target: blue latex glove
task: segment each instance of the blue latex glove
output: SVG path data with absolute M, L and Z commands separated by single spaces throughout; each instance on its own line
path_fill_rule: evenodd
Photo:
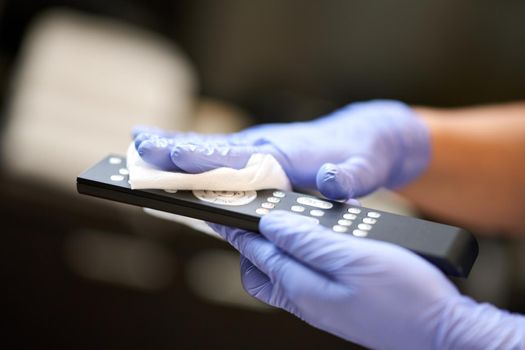
M 299 188 L 316 188 L 324 195 L 333 199 L 344 199 L 364 195 L 382 186 L 395 187 L 404 185 L 419 175 L 428 166 L 430 155 L 430 140 L 427 128 L 408 105 L 395 101 L 373 101 L 351 104 L 329 115 L 310 122 L 279 124 L 269 124 L 252 127 L 238 133 L 223 135 L 207 135 L 192 133 L 168 133 L 161 130 L 138 127 L 135 131 L 135 146 L 144 160 L 163 169 L 197 173 L 224 166 L 239 169 L 244 167 L 252 153 L 268 153 L 273 155 L 282 166 L 294 187 Z
M 340 234 L 311 223 L 303 217 L 285 212 L 275 211 L 263 217 L 260 223 L 260 234 L 218 225 L 210 225 L 242 253 L 241 276 L 243 285 L 248 293 L 264 302 L 286 310 L 316 327 L 353 342 L 376 349 L 523 349 L 525 345 L 525 322 L 523 317 L 499 310 L 488 304 L 479 304 L 461 295 L 442 273 L 420 257 L 400 247 L 387 243 Z

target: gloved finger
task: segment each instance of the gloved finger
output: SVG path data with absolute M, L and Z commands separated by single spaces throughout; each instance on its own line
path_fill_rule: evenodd
M 246 166 L 247 162 L 254 153 L 271 153 L 273 151 L 269 145 L 262 146 L 240 145 L 234 145 L 211 142 L 195 144 L 179 144 L 174 147 L 171 152 L 171 160 L 177 167 L 188 173 L 199 173 L 215 169 L 221 167 L 227 167 L 237 169 L 241 169 Z
M 175 136 L 180 133 L 176 131 L 169 131 L 158 127 L 145 125 L 137 125 L 132 128 L 132 132 L 131 133 L 133 138 L 136 138 L 138 135 L 143 134 L 147 134 L 154 135 L 162 137 L 171 137 Z
M 261 271 L 252 263 L 245 257 L 241 255 L 240 265 L 241 279 L 242 285 L 246 292 L 252 296 L 265 303 L 270 304 L 272 295 L 273 285 L 268 276 Z M 280 305 L 272 305 L 278 307 Z
M 242 284 L 244 288 L 249 294 L 266 303 L 268 303 L 271 297 L 271 293 L 273 286 L 268 276 L 261 271 L 254 265 L 245 257 L 242 254 L 240 257 L 240 266 L 241 278 Z
M 151 164 L 164 170 L 173 171 L 181 171 L 182 169 L 174 163 L 171 155 L 173 151 L 177 149 L 178 145 L 182 142 L 183 147 L 190 141 L 195 141 L 201 144 L 209 144 L 209 141 L 205 141 L 203 134 L 193 133 L 180 133 L 178 137 L 171 138 L 149 133 L 139 133 L 134 140 L 135 147 L 142 159 Z M 215 147 L 220 148 L 227 147 L 227 141 L 224 139 L 220 139 L 217 134 L 214 143 Z
M 174 144 L 186 144 L 190 143 L 199 144 L 207 143 L 211 142 L 222 145 L 226 145 L 230 143 L 232 136 L 225 134 L 206 134 L 191 132 L 179 132 L 175 131 L 171 132 L 166 132 L 162 131 L 159 133 L 145 131 L 135 134 L 134 139 L 135 148 L 136 146 L 137 148 L 141 141 L 147 140 L 151 138 L 165 138 L 170 140 L 174 142 Z
M 379 164 L 374 163 L 373 160 L 362 156 L 354 156 L 339 164 L 327 163 L 322 166 L 317 173 L 316 182 L 318 190 L 325 196 L 332 199 L 344 199 L 362 196 L 368 194 L 377 189 L 386 181 L 388 176 L 387 169 Z
M 171 159 L 171 150 L 174 144 L 173 140 L 157 136 L 151 136 L 146 139 L 141 141 L 136 147 L 138 153 L 142 159 L 146 162 L 163 170 L 172 171 L 181 171 L 181 169 L 174 164 Z
M 328 274 L 333 271 L 354 261 L 367 254 L 371 248 L 366 246 L 365 240 L 334 232 L 320 225 L 313 223 L 303 216 L 283 211 L 276 210 L 262 217 L 259 226 L 261 233 L 270 241 L 283 251 L 297 260 L 317 271 Z
M 285 289 L 287 295 L 300 293 L 300 289 L 303 284 L 301 279 L 307 279 L 313 283 L 319 285 L 323 283 L 324 278 L 300 263 L 291 258 L 285 254 L 272 243 L 259 234 L 239 229 L 216 224 L 208 224 L 220 235 L 224 238 L 245 257 L 249 260 L 264 274 L 268 277 L 272 284 Z
M 259 234 L 242 229 L 218 224 L 210 222 L 206 222 L 208 226 L 214 230 L 220 236 L 227 241 L 236 249 L 242 253 L 240 246 L 240 242 L 245 242 L 251 239 L 268 241 Z
M 281 308 L 299 317 L 301 316 L 297 308 L 292 301 L 288 298 L 284 292 L 284 290 L 280 291 L 278 286 L 273 284 L 268 277 L 261 271 L 247 258 L 241 255 L 241 280 L 243 287 L 250 295 L 263 302 L 270 305 Z

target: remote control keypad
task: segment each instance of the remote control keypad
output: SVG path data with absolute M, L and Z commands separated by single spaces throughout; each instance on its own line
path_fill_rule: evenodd
M 382 214 L 374 211 L 366 211 L 366 209 L 351 207 L 347 209 L 332 227 L 333 232 L 343 233 L 348 232 L 357 237 L 367 237 Z

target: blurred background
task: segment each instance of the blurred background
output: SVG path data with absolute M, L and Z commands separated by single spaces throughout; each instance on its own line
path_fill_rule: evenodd
M 311 119 L 352 101 L 380 98 L 400 99 L 408 103 L 446 107 L 517 100 L 525 98 L 525 1 L 404 1 L 192 0 L 62 0 L 0 0 L 0 267 L 2 334 L 0 345 L 5 348 L 118 348 L 139 349 L 196 348 L 276 348 L 331 349 L 348 348 L 350 344 L 310 327 L 288 314 L 262 305 L 244 294 L 239 283 L 238 256 L 227 244 L 183 226 L 146 215 L 138 208 L 83 197 L 75 193 L 75 176 L 108 153 L 124 153 L 132 126 L 139 123 L 184 130 L 233 131 L 254 123 Z M 514 311 L 525 312 L 525 242 L 481 239 L 481 254 L 469 280 L 456 282 L 468 295 Z M 366 205 L 415 215 L 410 206 L 384 191 L 364 200 Z

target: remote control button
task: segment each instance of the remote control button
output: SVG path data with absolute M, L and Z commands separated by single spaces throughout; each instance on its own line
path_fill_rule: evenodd
M 352 221 L 344 219 L 340 219 L 342 220 L 338 220 L 338 225 L 345 226 L 350 226 L 352 223 Z
M 355 214 L 351 214 L 347 213 L 349 214 L 344 214 L 343 217 L 344 219 L 349 220 L 355 220 L 357 216 Z
M 119 169 L 119 173 L 122 175 L 129 175 L 129 173 L 128 169 L 124 168 L 120 168 L 122 169 Z
M 261 215 L 265 215 L 269 213 L 269 210 L 264 208 L 258 208 L 256 211 L 257 214 Z
M 117 157 L 110 157 L 109 159 L 109 163 L 112 164 L 117 165 L 115 164 L 120 164 L 122 163 L 122 159 Z
M 353 208 L 349 208 L 348 211 L 348 213 L 353 214 L 357 214 L 361 213 L 361 209 L 352 207 Z
M 172 194 L 177 192 L 177 190 L 167 189 L 163 190 L 167 193 L 171 193 Z
M 363 223 L 372 225 L 376 223 L 377 221 L 378 220 L 373 218 L 367 217 L 365 218 L 363 218 Z
M 275 208 L 275 204 L 267 202 L 265 202 L 261 204 L 261 207 L 264 208 L 269 209 L 273 209 Z
M 324 211 L 316 209 L 310 211 L 310 215 L 318 217 L 320 217 L 324 215 Z
M 364 231 L 368 231 L 372 229 L 372 226 L 371 225 L 362 223 L 363 224 L 359 224 L 358 227 L 359 229 Z
M 294 212 L 300 213 L 305 211 L 305 208 L 302 206 L 295 205 L 291 207 L 291 210 Z
M 200 190 L 194 190 L 192 192 L 194 196 L 200 200 L 211 203 L 215 204 L 233 206 L 239 206 L 247 204 L 253 201 L 257 196 L 256 191 L 222 191 Z
M 333 205 L 332 203 L 313 198 L 309 197 L 300 197 L 296 199 L 299 204 L 301 204 L 306 205 L 322 209 L 330 209 L 334 206 Z
M 368 215 L 368 217 L 374 218 L 378 218 L 382 215 L 380 213 L 376 212 L 370 212 L 366 215 Z
M 356 229 L 357 230 L 353 230 L 352 234 L 357 237 L 366 237 L 368 234 L 368 232 Z
M 113 175 L 109 178 L 113 181 L 120 181 L 124 180 L 124 176 L 120 175 Z
M 267 200 L 268 202 L 273 203 L 279 203 L 280 201 L 280 199 L 275 197 L 268 197 Z
M 281 191 L 277 191 L 273 192 L 273 195 L 274 197 L 283 198 L 285 197 L 285 193 Z
M 336 225 L 332 227 L 333 231 L 337 232 L 342 233 L 347 231 L 347 227 L 342 226 L 338 225 Z

